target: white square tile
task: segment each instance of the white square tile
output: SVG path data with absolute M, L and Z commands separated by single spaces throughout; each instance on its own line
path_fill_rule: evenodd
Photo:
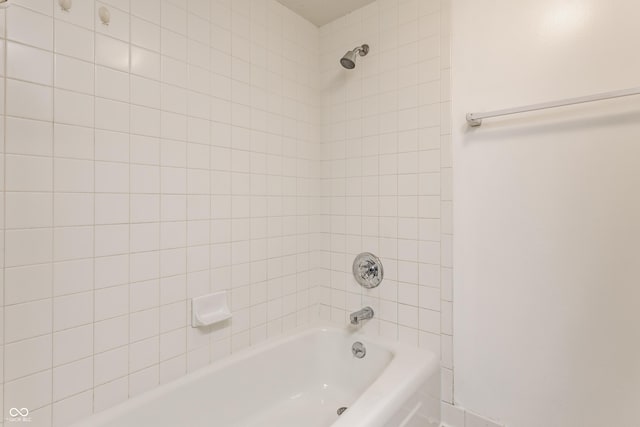
M 181 376 L 186 374 L 186 358 L 184 354 L 179 356 L 160 363 L 160 379 L 161 383 L 166 383 L 176 379 Z
M 100 34 L 95 34 L 95 58 L 96 64 L 113 68 L 121 71 L 128 72 L 129 70 L 129 52 L 130 48 L 128 44 L 122 41 Z
M 95 195 L 95 224 L 123 224 L 129 222 L 129 216 L 130 196 L 127 194 L 119 194 L 104 193 Z
M 131 17 L 131 40 L 132 44 L 154 51 L 160 51 L 160 27 L 149 20 L 140 19 L 135 17 Z
M 129 321 L 128 316 L 122 316 L 102 321 L 94 322 L 94 353 L 99 353 L 122 346 L 128 343 L 129 325 Z
M 41 227 L 51 227 L 53 220 L 53 202 L 51 193 L 37 193 L 15 192 L 10 192 L 5 194 L 5 225 L 7 229 Z
M 178 274 L 186 273 L 186 250 L 183 248 L 179 249 L 173 249 L 165 250 L 161 251 L 160 268 L 161 276 L 170 276 Z
M 123 284 L 129 282 L 129 256 L 125 254 L 125 255 L 101 257 L 102 258 L 96 258 L 94 266 L 95 270 L 95 276 L 94 280 L 96 289 L 108 287 Z
M 55 93 L 54 114 L 55 122 L 90 127 L 94 125 L 94 98 L 90 95 L 83 94 L 60 89 L 56 89 Z
M 130 345 L 129 362 L 129 369 L 131 373 L 147 367 L 157 364 L 159 360 L 159 337 L 156 336 L 148 339 L 136 342 Z
M 161 17 L 162 26 L 167 28 L 175 32 L 186 35 L 187 29 L 187 14 L 185 10 L 180 8 L 166 0 L 162 0 Z
M 53 15 L 53 8 L 51 2 L 44 0 L 18 0 L 13 4 L 18 5 L 49 16 Z
M 7 117 L 6 120 L 6 129 L 5 152 L 14 154 L 37 155 L 50 156 L 53 151 L 53 128 L 51 123 L 41 121 Z
M 131 119 L 130 123 L 131 127 L 131 133 L 137 135 L 149 137 L 160 137 L 161 129 L 161 113 L 159 110 L 133 105 L 131 107 Z M 154 164 L 158 163 L 157 157 L 159 157 L 157 153 L 158 149 L 154 147 L 152 155 L 154 156 L 152 161 Z
M 28 229 L 24 230 L 5 231 L 5 266 L 7 267 L 34 264 L 51 262 L 53 257 L 52 251 L 53 233 L 51 229 Z
M 163 195 L 161 198 L 161 216 L 162 220 L 169 221 L 181 221 L 186 220 L 186 196 L 182 195 Z
M 159 284 L 158 279 L 131 284 L 130 289 L 130 312 L 135 312 L 150 309 L 159 306 L 160 299 Z
M 53 117 L 53 91 L 51 87 L 16 80 L 6 79 L 6 114 L 11 116 L 48 121 L 52 121 Z
M 439 288 L 431 287 L 421 286 L 419 290 L 419 307 L 431 310 L 440 311 L 441 307 L 440 296 L 440 292 Z
M 55 52 L 61 54 L 67 55 L 78 59 L 93 62 L 94 58 L 94 40 L 95 36 L 93 32 L 75 25 L 71 25 L 60 21 L 56 21 L 55 30 Z M 78 7 L 82 8 L 82 5 L 73 7 Z M 93 15 L 93 9 L 90 14 Z
M 184 141 L 180 141 L 163 139 L 160 146 L 161 152 L 161 163 L 163 166 L 167 166 L 184 168 L 186 165 L 187 145 Z
M 128 378 L 125 377 L 94 388 L 94 411 L 96 412 L 105 410 L 127 399 L 128 397 Z
M 160 300 L 162 304 L 166 304 L 178 301 L 183 300 L 187 297 L 186 290 L 186 283 L 185 276 L 173 276 L 175 277 L 164 278 L 161 280 L 160 293 Z
M 6 63 L 6 76 L 44 85 L 53 85 L 53 54 L 50 52 L 13 42 L 7 42 L 6 51 L 7 56 Z
M 63 261 L 75 259 L 86 258 L 93 256 L 94 233 L 92 227 L 67 227 L 63 228 L 56 228 L 54 231 L 54 261 Z
M 63 157 L 83 159 L 89 159 L 93 160 L 94 154 L 94 132 L 93 128 L 83 127 L 71 125 L 60 124 L 56 123 L 54 126 L 54 154 L 59 157 Z
M 122 11 L 127 12 L 131 11 L 130 10 L 130 1 L 126 0 L 105 0 L 104 3 Z
M 177 330 L 160 335 L 160 360 L 164 361 L 182 354 L 186 353 L 186 340 L 185 329 L 177 329 Z
M 130 280 L 133 282 L 148 280 L 160 277 L 160 261 L 159 253 L 155 252 L 144 252 L 144 253 L 131 254 Z
M 210 14 L 211 6 L 209 1 L 203 0 L 188 0 L 188 11 L 190 14 L 194 14 L 208 20 L 210 19 Z
M 93 384 L 93 362 L 92 358 L 87 358 L 65 365 L 57 367 L 53 369 L 53 399 L 57 401 L 86 390 L 92 388 Z
M 53 325 L 54 331 L 59 331 L 75 327 L 89 324 L 93 322 L 94 311 L 93 302 L 93 292 L 86 292 L 84 293 L 75 294 L 57 297 L 53 301 Z
M 51 333 L 52 329 L 51 318 L 52 320 L 52 303 L 51 299 L 47 299 L 37 301 L 9 306 L 5 306 L 5 343 L 9 343 L 29 338 Z
M 131 146 L 130 158 L 131 162 L 135 163 L 150 164 L 159 164 L 159 139 L 136 135 L 131 135 L 130 140 L 130 148 Z M 132 108 L 132 122 L 135 122 L 135 108 Z M 158 134 L 159 132 L 159 125 L 158 127 Z
M 152 166 L 136 165 L 131 165 L 131 192 L 136 193 L 156 194 L 160 193 L 160 168 Z
M 129 227 L 127 223 L 126 225 L 111 225 L 95 226 L 95 256 L 108 256 L 126 253 L 129 249 Z
M 91 356 L 93 353 L 93 324 L 87 324 L 87 325 L 58 332 L 53 334 L 53 366 L 59 366 L 77 360 Z
M 155 366 L 144 370 L 134 373 L 130 375 L 129 390 L 130 396 L 134 396 L 142 393 L 155 387 L 159 384 L 159 366 Z
M 129 73 L 102 66 L 95 66 L 95 94 L 96 96 L 113 100 L 125 102 L 129 102 Z
M 140 224 L 132 224 L 130 227 L 130 250 L 133 252 L 138 252 L 151 251 L 160 249 L 160 226 L 156 223 L 144 223 Z
M 120 102 L 99 98 L 95 98 L 95 124 L 96 128 L 118 132 L 129 132 L 130 128 L 130 105 L 127 103 Z
M 140 105 L 152 108 L 159 108 L 161 103 L 161 96 L 160 83 L 156 81 L 142 77 L 131 75 L 131 102 Z
M 95 192 L 118 193 L 129 193 L 129 168 L 127 164 L 108 162 L 95 162 Z
M 53 292 L 55 296 L 65 295 L 79 292 L 88 291 L 93 288 L 93 259 L 85 259 L 71 261 L 61 262 L 53 264 Z
M 95 130 L 95 159 L 102 161 L 125 162 L 129 162 L 129 135 L 125 133 L 102 130 Z
M 15 407 L 40 408 L 51 403 L 52 399 L 52 370 L 46 370 L 30 376 L 24 377 L 14 381 L 5 383 L 4 388 L 4 407 L 7 408 Z
M 141 311 L 131 314 L 130 321 L 130 341 L 133 342 L 140 341 L 155 336 L 159 335 L 159 329 L 160 317 L 158 308 Z
M 182 62 L 187 62 L 187 50 L 188 44 L 186 36 L 185 36 L 164 28 L 161 31 L 161 54 Z
M 146 20 L 154 23 L 158 25 L 160 24 L 161 10 L 159 6 L 159 2 L 156 0 L 140 0 L 135 2 L 131 2 L 131 14 L 139 17 Z
M 128 371 L 128 366 L 129 350 L 127 346 L 125 346 L 94 355 L 94 384 L 97 386 L 113 380 L 127 375 Z
M 408 327 L 417 328 L 419 323 L 418 322 L 418 311 L 417 307 L 409 306 L 410 305 L 398 304 L 398 323 Z
M 80 92 L 90 95 L 94 93 L 95 71 L 92 63 L 76 59 L 63 55 L 55 55 L 55 87 Z
M 142 194 L 133 194 L 131 197 L 131 222 L 135 223 L 138 222 L 155 222 L 160 220 L 160 195 Z
M 53 18 L 21 7 L 12 7 L 7 10 L 7 39 L 16 41 L 50 51 L 53 50 Z
M 52 337 L 50 334 L 6 345 L 4 349 L 4 380 L 7 382 L 47 369 L 51 368 Z
M 186 326 L 187 310 L 187 306 L 185 301 L 181 301 L 161 307 L 160 316 L 160 332 L 163 333 L 182 327 Z
M 186 223 L 181 221 L 179 222 L 164 222 L 160 224 L 161 246 L 162 249 L 168 249 L 186 246 Z
M 156 80 L 160 80 L 161 72 L 161 58 L 159 53 L 133 46 L 131 48 L 131 72 L 140 76 Z
M 94 162 L 87 160 L 83 160 L 56 158 L 54 161 L 54 190 L 57 192 L 94 192 L 94 184 L 93 180 L 94 174 Z
M 40 264 L 30 266 L 5 269 L 4 287 L 5 291 L 4 300 L 6 304 L 14 304 L 38 300 L 52 297 L 52 269 L 51 264 Z

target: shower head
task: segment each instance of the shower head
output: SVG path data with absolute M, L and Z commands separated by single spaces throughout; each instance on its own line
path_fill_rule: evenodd
M 342 66 L 346 69 L 351 69 L 355 68 L 357 55 L 363 56 L 367 55 L 369 51 L 369 47 L 366 43 L 361 46 L 359 46 L 349 51 L 341 58 L 340 62 Z

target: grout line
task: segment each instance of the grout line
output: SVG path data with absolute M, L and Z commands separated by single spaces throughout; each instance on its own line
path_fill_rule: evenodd
M 188 287 L 189 276 L 188 271 L 189 236 L 188 233 L 189 209 L 190 205 L 189 200 L 190 196 L 187 196 L 185 206 L 185 216 L 186 220 L 184 225 L 185 241 L 185 247 L 184 259 L 186 282 L 186 286 Z M 189 195 L 189 172 L 189 136 L 187 130 L 186 141 L 184 144 L 185 154 L 185 164 L 187 171 L 185 178 L 185 184 L 184 192 Z M 189 341 L 188 336 L 189 330 L 189 326 L 185 318 L 184 335 L 185 372 L 189 373 Z M 186 109 L 188 117 L 190 113 L 190 99 L 193 95 L 194 91 L 191 90 L 191 86 L 189 76 L 187 76 L 187 89 L 185 95 L 187 102 Z M 189 49 L 187 48 L 186 56 L 187 70 L 187 74 L 189 74 L 189 68 L 193 66 L 191 60 Z M 195 40 L 189 38 L 188 29 L 185 35 L 188 45 Z M 189 3 L 186 3 L 186 19 L 188 28 Z M 185 293 L 185 298 L 183 305 L 185 308 L 185 313 L 187 313 L 187 296 Z M 188 125 L 188 118 L 187 119 L 187 127 Z
M 2 148 L 3 158 L 3 192 L 2 197 L 3 201 L 2 212 L 2 296 L 2 306 L 3 330 L 1 346 L 2 356 L 2 376 L 0 379 L 3 395 L 3 400 L 0 404 L 2 421 L 4 421 L 4 396 L 6 396 L 4 382 L 5 384 L 4 374 L 6 371 L 6 358 L 4 357 L 5 339 L 7 331 L 6 324 L 6 311 L 4 307 L 6 300 L 6 206 L 6 182 L 7 178 L 6 173 L 7 168 L 6 155 L 6 139 L 7 135 L 6 128 L 6 114 L 7 110 L 6 93 L 7 89 L 6 76 L 6 66 L 8 57 L 7 53 L 6 32 L 6 9 L 2 11 L 2 23 L 5 33 L 0 41 L 3 45 L 3 58 L 4 68 L 2 71 L 2 83 L 4 96 L 2 101 L 3 109 L 3 114 L 2 118 L 3 126 L 3 144 Z
M 53 227 L 56 221 L 55 208 L 55 178 L 56 174 L 55 149 L 55 126 L 52 126 L 51 133 L 52 139 L 51 144 L 51 186 L 50 190 L 51 194 L 51 231 L 52 235 L 51 240 L 51 257 L 52 273 L 49 279 L 51 288 L 51 297 L 50 301 L 51 307 L 51 341 L 52 345 L 51 358 L 51 391 L 52 401 L 55 391 L 53 378 L 54 366 L 54 357 L 55 347 L 53 330 L 55 323 L 55 316 L 56 312 L 55 305 L 56 300 L 53 296 L 54 292 L 53 261 L 55 257 L 55 230 Z M 56 39 L 55 35 L 56 21 L 52 14 L 51 20 L 52 22 L 52 42 L 51 59 L 52 63 L 51 80 L 51 120 L 55 122 L 55 109 L 56 93 L 55 89 L 56 77 L 56 66 L 55 68 L 56 59 L 54 55 Z M 54 415 L 53 406 L 53 401 L 50 404 L 50 416 L 52 420 Z
M 95 132 L 96 113 L 95 104 L 96 101 L 95 96 L 97 84 L 96 81 L 96 42 L 95 19 L 96 13 L 95 2 L 93 2 L 91 7 L 92 11 L 92 26 L 91 30 L 93 37 L 92 62 L 93 86 L 92 91 L 93 101 L 93 128 L 91 133 L 92 151 L 91 159 L 93 174 L 93 189 L 94 193 L 93 198 L 93 231 L 92 235 L 93 245 L 92 249 L 93 253 L 92 272 L 92 286 L 93 302 L 92 311 L 93 318 L 92 329 L 92 375 L 91 382 L 92 386 L 91 413 L 95 413 L 95 405 L 96 395 L 95 391 L 96 359 L 96 294 L 96 264 L 95 260 L 96 250 L 96 199 L 95 195 L 96 187 L 96 164 L 95 155 L 96 151 Z
M 131 10 L 123 12 L 128 16 L 128 42 L 127 51 L 128 57 L 127 72 L 128 98 L 127 103 L 129 108 L 128 117 L 127 141 L 128 147 L 128 166 L 127 170 L 128 188 L 128 221 L 128 240 L 127 244 L 128 248 L 129 270 L 129 278 L 127 286 L 127 314 L 128 320 L 127 341 L 127 351 L 129 355 L 127 362 L 127 396 L 131 398 L 131 366 L 130 366 L 132 318 L 131 314 L 131 295 L 132 291 L 131 270 L 131 249 L 132 233 L 131 216 L 132 218 L 131 207 L 132 182 L 131 175 L 131 123 L 132 111 L 131 107 L 132 91 L 132 50 L 133 46 L 131 42 L 132 27 Z

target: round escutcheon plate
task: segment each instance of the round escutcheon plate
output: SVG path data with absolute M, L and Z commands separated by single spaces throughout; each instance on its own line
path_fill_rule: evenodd
M 379 258 L 371 253 L 365 252 L 358 255 L 353 262 L 353 273 L 356 280 L 360 285 L 368 289 L 377 287 L 383 279 L 384 272 L 382 264 Z

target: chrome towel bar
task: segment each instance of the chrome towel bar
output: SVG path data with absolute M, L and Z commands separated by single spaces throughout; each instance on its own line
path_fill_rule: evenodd
M 640 95 L 640 87 L 596 94 L 587 96 L 571 98 L 563 100 L 535 104 L 519 107 L 492 111 L 481 113 L 467 113 L 466 119 L 469 126 L 476 127 L 481 125 L 483 119 L 521 113 L 546 109 L 585 103 L 616 98 L 636 95 Z

